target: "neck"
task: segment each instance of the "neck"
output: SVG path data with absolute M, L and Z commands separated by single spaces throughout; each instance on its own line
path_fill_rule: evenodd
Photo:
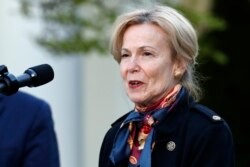
M 182 85 L 178 84 L 176 85 L 169 91 L 167 91 L 166 95 L 156 102 L 152 104 L 148 105 L 135 105 L 135 110 L 139 112 L 144 112 L 151 111 L 157 109 L 163 108 L 168 106 L 174 102 L 176 97 L 176 96 L 181 88 L 181 86 Z

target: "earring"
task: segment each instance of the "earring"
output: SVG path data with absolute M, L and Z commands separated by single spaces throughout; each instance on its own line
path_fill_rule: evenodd
M 177 79 L 180 79 L 182 77 L 182 73 L 178 70 L 177 69 L 174 73 L 174 77 Z

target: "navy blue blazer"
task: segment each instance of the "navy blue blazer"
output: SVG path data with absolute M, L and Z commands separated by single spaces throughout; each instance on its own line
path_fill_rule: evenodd
M 56 135 L 54 130 L 51 110 L 49 104 L 43 100 L 23 92 L 17 92 L 15 95 L 7 96 L 0 94 L 0 167 L 60 167 L 59 159 L 59 155 L 57 142 Z
M 196 103 L 190 98 L 186 97 L 180 102 L 179 102 L 163 121 L 155 125 L 154 148 L 151 155 L 152 159 L 152 166 L 155 167 L 234 167 L 235 165 L 234 145 L 231 131 L 227 123 L 212 110 L 202 105 Z M 112 124 L 112 126 L 108 131 L 105 136 L 101 147 L 99 161 L 99 167 L 128 167 L 128 159 L 126 159 L 115 166 L 112 163 L 109 157 L 113 144 L 115 136 L 121 125 L 126 118 L 128 114 L 127 114 L 122 117 Z

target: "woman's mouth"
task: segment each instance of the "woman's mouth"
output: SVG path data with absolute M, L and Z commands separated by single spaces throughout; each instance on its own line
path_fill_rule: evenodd
M 137 88 L 144 84 L 143 82 L 136 80 L 133 80 L 129 81 L 129 87 L 132 88 Z

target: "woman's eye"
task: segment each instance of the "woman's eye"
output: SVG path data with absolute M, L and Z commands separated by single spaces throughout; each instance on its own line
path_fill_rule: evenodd
M 124 58 L 130 56 L 127 54 L 121 54 L 121 57 Z
M 153 54 L 150 52 L 144 52 L 143 54 L 146 56 L 151 56 Z

